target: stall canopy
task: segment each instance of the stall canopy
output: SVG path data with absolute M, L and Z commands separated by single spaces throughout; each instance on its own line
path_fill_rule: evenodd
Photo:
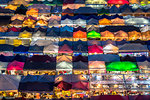
M 97 10 L 90 7 L 81 7 L 77 9 L 74 11 L 74 14 L 97 14 Z
M 69 69 L 67 70 L 72 70 L 73 67 L 71 62 L 66 62 L 65 61 L 57 63 L 56 68 L 58 70 L 64 70 Z
M 138 71 L 139 70 L 137 66 L 134 62 L 124 61 L 126 62 L 115 62 L 107 63 L 106 66 L 106 70 L 109 71 Z
M 85 62 L 79 61 L 77 62 L 73 62 L 73 69 L 76 70 L 88 70 L 88 62 Z
M 19 70 L 23 70 L 24 64 L 24 62 L 14 61 L 12 62 L 10 62 L 7 67 L 7 70 L 13 70 L 18 71 Z
M 52 76 L 46 75 L 28 75 L 26 76 L 22 76 L 21 80 L 19 84 L 19 89 L 17 90 L 22 91 L 27 91 L 25 92 L 29 91 L 42 92 L 46 91 L 44 92 L 49 92 L 53 91 L 53 88 L 55 76 L 50 75 Z
M 55 62 L 56 60 L 56 58 L 55 57 L 51 57 L 47 55 L 35 55 L 33 56 L 27 59 L 29 60 L 26 61 L 33 62 Z
M 88 62 L 88 57 L 86 56 L 79 55 L 77 56 L 73 56 L 73 62 L 77 62 L 80 61 L 84 62 Z
M 105 45 L 103 48 L 104 53 L 118 53 L 118 47 L 115 46 L 111 44 L 107 44 L 109 45 Z
M 72 49 L 66 44 L 64 44 L 61 48 L 60 46 L 58 53 L 73 53 Z
M 134 57 L 132 57 L 128 55 L 127 55 L 123 57 L 120 57 L 121 61 L 125 61 L 136 62 L 136 58 Z
M 87 53 L 88 49 L 88 47 L 87 42 L 85 42 L 80 40 L 78 41 L 73 43 L 73 50 L 74 52 L 78 52 Z
M 100 38 L 101 36 L 101 34 L 93 30 L 93 31 L 88 32 L 87 37 L 88 38 Z
M 62 61 L 68 62 L 72 62 L 72 56 L 64 55 L 60 56 L 57 56 L 57 62 L 64 62 Z
M 103 47 L 96 45 L 91 45 L 93 46 L 88 46 L 88 53 L 103 53 Z
M 121 30 L 119 31 L 114 33 L 115 37 L 116 42 L 117 41 L 124 40 L 128 40 L 128 34 L 125 32 Z
M 7 68 L 8 62 L 4 62 L 0 61 L 0 70 L 3 71 L 1 70 L 6 70 Z
M 5 91 L 14 90 L 18 90 L 19 84 L 21 77 L 19 75 L 15 76 L 11 75 L 6 75 L 0 74 L 0 91 Z
M 86 32 L 84 32 L 80 30 L 73 33 L 73 38 L 86 38 L 87 36 Z
M 70 89 L 78 90 L 82 90 L 86 91 L 89 90 L 89 83 L 88 82 L 84 82 L 81 81 L 77 82 L 73 82 L 72 84 L 72 88 Z
M 109 54 L 101 54 L 97 55 L 89 55 L 88 58 L 89 61 L 103 61 L 107 62 L 120 61 L 120 59 L 119 55 Z
M 107 3 L 110 4 L 118 4 L 121 5 L 128 4 L 130 3 L 126 0 L 108 0 Z
M 109 39 L 114 40 L 114 34 L 112 32 L 108 31 L 103 31 L 105 32 L 101 32 L 101 40 L 108 40 Z
M 28 52 L 33 53 L 43 53 L 44 46 L 33 45 L 35 46 L 30 46 Z
M 105 62 L 103 61 L 90 61 L 88 62 L 89 66 L 89 69 L 105 69 L 106 67 L 105 66 Z

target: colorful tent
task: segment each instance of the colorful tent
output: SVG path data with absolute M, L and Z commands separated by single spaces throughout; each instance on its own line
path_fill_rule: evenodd
M 17 14 L 11 17 L 11 21 L 18 19 L 19 20 L 24 20 L 25 16 L 23 15 Z
M 13 70 L 18 71 L 19 70 L 23 70 L 24 64 L 24 62 L 14 61 L 10 63 L 9 63 L 7 67 L 7 70 Z
M 93 46 L 88 46 L 88 53 L 96 54 L 99 53 L 97 54 L 103 53 L 103 48 L 101 46 L 95 45 L 91 45 Z
M 34 8 L 29 9 L 26 13 L 26 15 L 36 17 L 38 17 L 39 10 Z
M 115 41 L 128 40 L 128 34 L 125 32 L 121 30 L 119 31 L 114 33 L 115 37 L 114 41 L 115 39 Z
M 105 32 L 101 32 L 101 40 L 104 40 L 102 41 L 107 40 L 109 39 L 114 40 L 114 34 L 112 32 L 108 31 L 103 31 Z
M 72 62 L 72 56 L 64 55 L 60 56 L 57 56 L 57 62 L 62 62 L 63 61 L 68 62 Z
M 134 31 L 130 31 L 132 32 L 128 32 L 129 38 L 128 40 L 131 41 L 139 39 L 142 39 L 142 34 L 140 32 Z
M 105 54 L 110 53 L 118 53 L 118 47 L 115 46 L 111 44 L 107 44 L 109 45 L 105 45 L 103 48 L 103 50 Z
M 72 70 L 73 66 L 71 62 L 67 62 L 64 61 L 57 63 L 56 68 L 56 70 Z
M 73 53 L 72 49 L 66 44 L 64 44 L 61 48 L 60 46 L 58 53 Z
M 73 33 L 73 38 L 87 38 L 87 36 L 86 32 L 84 32 L 80 30 Z
M 89 83 L 88 82 L 84 82 L 81 81 L 77 82 L 73 82 L 72 84 L 72 88 L 70 89 L 78 90 L 82 90 L 86 91 L 89 90 Z
M 0 91 L 9 91 L 13 90 L 11 91 L 16 90 L 17 92 L 19 85 L 19 81 L 20 83 L 21 78 L 18 74 L 17 76 L 11 75 L 6 75 L 0 74 Z
M 25 30 L 26 31 L 24 31 L 19 34 L 19 38 L 31 38 L 32 37 L 32 33 L 29 32 Z
M 111 25 L 112 24 L 111 20 L 104 18 L 99 20 L 99 25 Z
M 101 34 L 93 30 L 93 31 L 88 32 L 87 37 L 88 38 L 92 38 L 90 39 L 96 38 L 100 38 L 101 36 Z
M 106 70 L 109 71 L 138 71 L 139 70 L 136 64 L 132 62 L 127 61 L 125 62 L 116 62 L 108 63 L 106 66 Z
M 126 0 L 108 0 L 107 3 L 110 4 L 116 4 L 121 5 L 128 4 L 130 3 Z
M 110 24 L 115 25 L 125 25 L 125 23 L 124 19 L 116 18 L 111 20 L 112 23 Z
M 89 66 L 89 69 L 97 69 L 95 70 L 102 69 L 106 69 L 105 64 L 105 62 L 103 61 L 90 61 L 88 62 Z

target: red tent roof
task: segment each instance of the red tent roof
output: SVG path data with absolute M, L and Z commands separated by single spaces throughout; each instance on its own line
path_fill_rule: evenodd
M 111 4 L 118 4 L 123 5 L 124 4 L 128 4 L 130 3 L 126 0 L 110 0 L 106 3 Z
M 95 44 L 96 45 L 88 46 L 88 53 L 103 53 L 103 48 L 102 47 Z
M 65 44 L 61 47 L 60 48 L 58 52 L 59 53 L 73 53 L 73 52 L 70 47 L 66 44 Z
M 89 83 L 88 82 L 84 82 L 80 81 L 78 82 L 73 82 L 72 85 L 72 89 L 79 90 L 89 90 Z
M 24 64 L 24 62 L 12 61 L 14 62 L 9 63 L 7 67 L 7 70 L 23 70 Z

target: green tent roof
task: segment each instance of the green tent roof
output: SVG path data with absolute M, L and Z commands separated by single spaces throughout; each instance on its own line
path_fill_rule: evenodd
M 126 62 L 118 62 L 120 61 L 116 62 L 107 63 L 106 66 L 107 71 L 138 71 L 139 70 L 137 66 L 134 62 L 124 61 Z
M 93 30 L 89 32 L 88 31 L 87 37 L 90 38 L 100 38 L 101 36 L 101 34 Z

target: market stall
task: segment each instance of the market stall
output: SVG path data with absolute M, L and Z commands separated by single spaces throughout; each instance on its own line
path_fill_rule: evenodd
M 103 41 L 108 40 L 109 39 L 114 40 L 114 34 L 112 32 L 108 31 L 103 31 L 105 32 L 101 32 L 101 36 L 100 40 Z

